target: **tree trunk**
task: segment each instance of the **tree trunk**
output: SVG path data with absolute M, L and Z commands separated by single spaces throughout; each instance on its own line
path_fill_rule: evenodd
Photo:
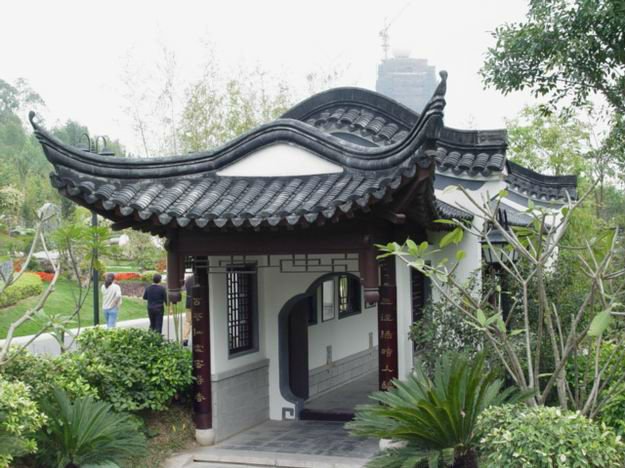
M 478 468 L 478 460 L 477 453 L 472 449 L 461 455 L 456 455 L 454 459 L 454 464 L 453 462 L 452 468 Z

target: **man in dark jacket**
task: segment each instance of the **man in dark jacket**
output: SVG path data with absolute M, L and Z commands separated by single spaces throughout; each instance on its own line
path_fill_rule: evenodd
M 153 284 L 146 288 L 142 299 L 147 300 L 147 307 L 150 324 L 149 328 L 157 333 L 162 334 L 162 330 L 164 310 L 167 303 L 167 293 L 165 288 L 160 284 L 162 276 L 158 273 L 153 276 Z

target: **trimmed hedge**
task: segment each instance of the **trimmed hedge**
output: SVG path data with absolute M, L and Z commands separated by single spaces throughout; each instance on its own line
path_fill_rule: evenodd
M 160 274 L 159 272 L 155 271 L 148 271 L 150 270 L 146 271 L 141 275 L 142 281 L 149 283 L 151 283 L 153 282 L 153 278 L 155 274 Z
M 0 308 L 8 307 L 15 304 L 20 301 L 29 297 L 36 296 L 42 293 L 44 289 L 42 280 L 36 273 L 24 273 L 17 282 L 8 287 L 0 296 Z

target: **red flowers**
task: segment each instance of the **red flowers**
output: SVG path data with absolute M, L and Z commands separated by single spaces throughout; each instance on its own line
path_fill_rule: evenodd
M 54 274 L 53 273 L 41 272 L 33 272 L 40 277 L 42 281 L 47 282 L 51 282 L 54 276 Z
M 138 273 L 134 272 L 123 272 L 119 273 L 114 273 L 115 277 L 115 281 L 141 280 L 142 276 Z

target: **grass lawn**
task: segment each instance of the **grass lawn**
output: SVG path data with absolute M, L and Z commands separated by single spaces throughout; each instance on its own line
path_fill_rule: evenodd
M 70 314 L 75 306 L 74 298 L 77 293 L 76 283 L 60 277 L 56 284 L 56 288 L 46 303 L 45 309 L 53 313 L 64 314 Z M 37 302 L 38 297 L 32 297 L 22 301 L 15 305 L 0 310 L 0 339 L 5 338 L 10 324 L 19 318 L 26 310 Z M 124 297 L 117 321 L 147 317 L 145 302 L 141 299 Z M 88 326 L 93 324 L 93 292 L 89 291 L 89 296 L 84 304 L 80 314 L 82 326 Z M 33 334 L 40 330 L 37 322 L 29 321 L 20 326 L 16 331 L 15 336 L 21 336 Z M 103 314 L 100 309 L 100 323 L 105 323 Z
M 106 267 L 106 271 L 117 272 L 141 272 L 142 270 L 139 266 L 132 261 L 119 259 L 108 259 L 105 261 Z

